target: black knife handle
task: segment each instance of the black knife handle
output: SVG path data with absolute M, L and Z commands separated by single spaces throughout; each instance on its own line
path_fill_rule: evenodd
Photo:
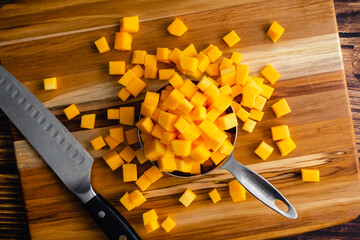
M 99 226 L 110 240 L 141 240 L 141 239 L 136 232 L 120 213 L 107 201 L 99 194 L 97 194 L 85 204 L 85 208 Z

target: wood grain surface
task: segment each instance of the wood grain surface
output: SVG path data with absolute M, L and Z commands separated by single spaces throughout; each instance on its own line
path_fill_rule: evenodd
M 196 233 L 197 239 L 212 237 L 223 239 L 280 237 L 326 227 L 350 220 L 358 216 L 360 204 L 359 197 L 355 194 L 359 189 L 356 149 L 353 137 L 349 97 L 359 145 L 359 50 L 358 25 L 354 24 L 358 18 L 359 3 L 336 2 L 344 62 L 341 57 L 333 6 L 330 1 L 290 2 L 266 1 L 204 1 L 183 1 L 181 5 L 166 1 L 125 1 L 116 4 L 109 1 L 84 1 L 65 4 L 60 1 L 52 1 L 51 5 L 45 1 L 28 4 L 17 3 L 4 5 L 0 10 L 0 58 L 2 65 L 20 80 L 58 116 L 95 158 L 92 174 L 93 186 L 102 194 L 126 217 L 144 239 L 179 239 L 192 238 Z M 100 158 L 106 150 L 98 152 L 91 151 L 88 141 L 98 134 L 105 134 L 109 126 L 116 124 L 105 119 L 105 108 L 122 105 L 115 95 L 119 88 L 114 78 L 107 76 L 107 61 L 115 59 L 130 60 L 130 53 L 111 52 L 101 55 L 97 53 L 91 41 L 105 35 L 111 44 L 121 16 L 137 13 L 141 19 L 141 31 L 135 35 L 133 47 L 155 53 L 156 46 L 177 47 L 183 48 L 192 41 L 199 50 L 211 42 L 218 45 L 228 56 L 233 49 L 244 53 L 245 62 L 251 66 L 252 74 L 256 74 L 268 62 L 273 64 L 283 75 L 277 84 L 274 96 L 266 105 L 265 118 L 252 135 L 240 133 L 236 144 L 235 157 L 271 181 L 298 208 L 299 220 L 289 221 L 276 215 L 249 195 L 246 202 L 233 204 L 227 192 L 227 182 L 232 179 L 230 174 L 219 171 L 202 178 L 189 180 L 164 177 L 143 194 L 150 200 L 137 209 L 127 213 L 117 200 L 126 191 L 137 189 L 134 185 L 122 183 L 121 171 L 111 172 Z M 20 134 L 14 132 L 16 156 L 20 173 L 31 235 L 35 239 L 52 239 L 86 237 L 96 239 L 104 237 L 76 200 L 45 165 Z M 28 236 L 18 176 L 11 150 L 11 137 L 4 131 L 1 165 L 1 177 L 0 230 L 3 238 L 24 238 Z M 251 153 L 261 139 L 270 139 L 269 127 L 281 123 L 288 124 L 298 148 L 285 159 L 277 152 L 265 163 Z M 156 208 L 160 216 L 171 215 L 179 225 L 169 236 L 161 230 L 145 235 L 140 214 L 150 208 Z M 61 110 L 70 103 L 76 103 L 82 112 L 97 113 L 96 131 L 84 131 L 79 128 L 79 118 L 66 122 Z M 190 32 L 175 41 L 164 30 L 174 15 L 180 16 L 190 25 Z M 275 18 L 286 27 L 286 33 L 275 46 L 266 37 L 263 32 Z M 276 120 L 270 109 L 270 104 L 282 97 L 286 97 L 293 110 L 291 115 Z M 322 181 L 317 184 L 300 182 L 299 168 L 316 166 L 320 169 Z M 243 37 L 238 47 L 229 50 L 220 38 L 231 29 L 235 29 Z M 198 194 L 196 201 L 186 210 L 176 200 L 187 186 Z M 60 88 L 50 93 L 41 90 L 42 79 L 49 76 L 58 76 Z M 207 191 L 216 186 L 224 199 L 214 206 L 207 197 Z M 158 81 L 148 81 L 150 89 L 155 89 L 162 84 Z M 348 93 L 345 85 L 343 61 L 348 81 Z M 127 104 L 138 105 L 143 95 Z M 318 236 L 316 232 L 297 237 L 309 237 Z M 150 167 L 148 163 L 139 169 L 139 173 Z M 268 11 L 276 4 L 278 12 Z

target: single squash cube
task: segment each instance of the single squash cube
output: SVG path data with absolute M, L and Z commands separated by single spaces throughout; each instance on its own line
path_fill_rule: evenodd
M 123 17 L 121 20 L 120 25 L 120 31 L 123 32 L 134 33 L 139 31 L 139 17 L 137 16 L 131 16 L 127 17 Z
M 81 128 L 92 129 L 94 129 L 95 125 L 95 122 L 96 114 L 86 114 L 81 117 Z
M 215 108 L 212 108 L 207 114 L 207 118 L 212 121 L 215 121 L 223 112 Z
M 215 165 L 217 165 L 224 160 L 227 156 L 228 155 L 223 154 L 218 151 L 215 151 L 211 153 L 210 157 L 212 161 Z
M 133 39 L 132 35 L 126 32 L 116 32 L 115 37 L 114 49 L 122 51 L 131 51 L 132 39 Z
M 267 85 L 263 84 L 262 87 L 262 92 L 261 90 L 260 95 L 266 98 L 266 99 L 270 99 L 271 96 L 274 90 L 275 89 Z
M 110 48 L 105 37 L 101 37 L 101 38 L 97 40 L 94 42 L 99 52 L 102 53 L 106 52 L 110 50 Z
M 280 75 L 280 73 L 278 73 L 269 63 L 260 73 L 272 84 L 273 84 L 279 79 Z
M 257 110 L 262 111 L 264 107 L 267 100 L 266 98 L 260 95 L 257 95 L 255 99 L 255 103 L 253 108 Z
M 175 171 L 177 169 L 176 164 L 175 158 L 173 157 L 161 157 L 157 162 L 160 170 L 162 171 L 171 172 Z
M 174 126 L 180 133 L 184 133 L 190 126 L 190 125 L 184 118 L 180 116 L 176 121 L 174 124 Z
M 175 110 L 185 96 L 182 92 L 175 88 L 169 95 L 167 99 L 163 102 L 163 106 L 168 109 L 173 110 Z
M 232 89 L 230 85 L 228 84 L 226 85 L 225 85 L 219 88 L 220 92 L 224 95 L 230 95 L 232 91 Z
M 250 112 L 249 118 L 257 121 L 261 121 L 263 117 L 264 113 L 264 112 L 261 111 L 256 109 L 251 109 Z
M 151 119 L 150 117 L 144 117 L 142 118 L 138 121 L 136 125 L 140 130 L 142 133 L 151 134 L 151 132 L 152 132 L 154 128 L 154 124 Z
M 159 115 L 158 121 L 159 125 L 163 127 L 166 131 L 173 132 L 175 131 L 174 123 L 175 123 L 178 117 L 176 115 L 163 111 L 161 111 Z
M 148 224 L 144 225 L 146 232 L 146 233 L 150 233 L 158 229 L 159 227 L 160 229 L 160 225 L 157 220 L 155 221 L 149 222 Z
M 103 156 L 103 158 L 109 167 L 114 171 L 120 167 L 120 166 L 124 164 L 124 162 L 121 158 L 116 151 L 111 151 Z
M 219 149 L 218 148 L 219 153 L 226 155 L 230 155 L 232 152 L 234 148 L 234 147 L 231 142 L 227 139 L 222 143 L 222 144 Z
M 296 148 L 296 146 L 292 139 L 290 137 L 281 140 L 277 142 L 276 143 L 280 151 L 282 156 L 286 156 L 288 154 Z
M 192 161 L 191 165 L 191 169 L 190 174 L 196 175 L 201 174 L 201 164 L 200 162 L 196 162 Z
M 193 201 L 196 198 L 196 194 L 191 191 L 190 189 L 186 189 L 186 190 L 179 199 L 180 202 L 186 207 L 188 207 Z
M 236 113 L 240 110 L 241 106 L 238 102 L 234 101 L 233 101 L 231 105 L 235 113 Z
M 221 200 L 221 197 L 218 192 L 217 189 L 213 188 L 215 189 L 212 190 L 208 193 L 210 197 L 214 204 Z
M 184 81 L 179 74 L 175 72 L 173 76 L 169 79 L 169 83 L 175 88 L 180 88 L 184 83 Z
M 187 160 L 187 161 L 175 158 L 177 159 L 175 159 L 177 167 L 177 171 L 179 171 L 185 173 L 191 173 L 192 169 L 192 162 L 194 161 L 190 160 L 191 161 Z
M 201 91 L 205 92 L 208 88 L 211 84 L 212 86 L 212 82 L 208 77 L 204 76 L 197 85 L 197 86 Z
M 124 142 L 124 128 L 122 127 L 116 127 L 114 128 L 110 128 L 109 131 L 109 135 L 113 138 L 117 140 L 117 141 L 121 143 Z
M 176 225 L 175 221 L 173 220 L 169 217 L 167 217 L 161 224 L 161 226 L 167 233 L 171 231 Z
M 190 44 L 182 51 L 184 55 L 185 56 L 192 57 L 196 58 L 198 55 L 197 51 L 193 43 Z
M 144 81 L 136 76 L 126 87 L 127 90 L 135 97 L 137 97 L 147 85 Z M 146 66 L 145 68 L 145 76 L 146 74 Z
M 263 141 L 262 141 L 259 146 L 258 146 L 254 152 L 263 160 L 265 160 L 269 157 L 272 152 L 273 152 L 274 148 L 270 146 L 270 145 Z
M 205 120 L 207 115 L 207 111 L 205 107 L 201 106 L 196 106 L 193 111 L 192 113 L 193 117 L 194 120 L 197 121 L 201 121 Z
M 211 84 L 206 90 L 204 93 L 204 94 L 207 98 L 207 102 L 208 104 L 212 104 L 221 94 L 219 89 L 213 84 Z
M 146 199 L 140 191 L 136 190 L 132 191 L 134 192 L 129 193 L 130 202 L 131 201 L 136 205 L 134 206 L 138 207 L 146 201 Z
M 134 50 L 133 52 L 132 59 L 131 63 L 134 64 L 143 64 L 145 63 L 145 59 L 147 55 L 147 52 L 143 50 Z
M 125 74 L 125 61 L 109 61 L 109 74 L 112 75 L 121 75 Z
M 233 201 L 233 202 L 237 202 L 241 201 L 246 200 L 246 190 L 236 179 L 230 182 L 229 183 L 229 192 L 231 197 Z
M 196 161 L 202 163 L 209 159 L 211 153 L 205 145 L 206 144 L 200 144 L 191 149 L 190 157 Z
M 215 133 L 211 135 L 207 135 L 207 144 L 212 150 L 217 151 L 221 146 L 227 138 L 228 137 L 226 133 L 223 131 L 219 129 L 215 132 Z
M 203 122 L 198 125 L 198 128 L 202 130 L 202 132 L 208 134 L 206 135 L 211 135 L 215 133 L 218 129 L 218 128 L 214 123 L 214 122 L 208 119 L 205 119 Z
M 181 135 L 181 139 L 188 140 L 191 142 L 192 142 L 199 137 L 202 133 L 202 132 L 198 126 L 196 124 L 192 123 L 191 123 L 189 128 L 185 130 L 186 131 L 182 134 Z
M 167 30 L 171 35 L 178 36 L 182 36 L 188 29 L 181 19 L 180 19 L 176 17 L 174 21 L 168 26 Z
M 107 144 L 111 150 L 112 150 L 117 147 L 120 143 L 119 141 L 118 141 L 114 138 L 109 135 L 104 138 L 104 139 Z
M 79 115 L 80 113 L 78 109 L 75 104 L 71 104 L 71 105 L 63 110 L 64 112 L 64 113 L 68 119 L 69 120 L 70 120 Z
M 202 53 L 206 54 L 214 47 L 215 47 L 213 44 L 209 44 L 208 47 L 207 47 L 201 51 Z
M 242 57 L 242 54 L 237 52 L 233 52 L 230 59 L 231 59 L 233 63 L 238 64 L 239 64 L 240 61 Z
M 157 48 L 156 56 L 156 60 L 161 61 L 167 61 L 169 60 L 169 56 L 170 50 L 167 48 Z
M 238 84 L 236 84 L 232 86 L 232 90 L 230 94 L 232 98 L 233 97 L 234 98 L 239 95 L 243 93 L 243 85 L 236 83 Z
M 260 87 L 262 87 L 264 79 L 265 78 L 257 77 L 252 77 L 252 80 Z
M 223 39 L 227 44 L 230 47 L 234 46 L 237 43 L 241 40 L 239 36 L 235 33 L 236 32 L 232 30 L 232 31 L 225 36 L 224 35 Z
M 184 83 L 179 89 L 188 99 L 189 101 L 192 98 L 198 89 L 198 87 L 190 80 L 188 79 L 184 81 Z
M 120 91 L 119 90 L 118 97 L 124 102 L 129 98 L 131 94 L 126 88 L 127 87 L 123 87 Z
M 118 83 L 126 87 L 133 79 L 137 77 L 135 73 L 130 69 L 119 79 Z
M 142 191 L 145 191 L 151 184 L 150 180 L 146 177 L 147 176 L 143 174 L 135 183 Z
M 214 64 L 209 64 L 206 69 L 205 71 L 208 76 L 219 76 L 220 71 L 219 70 L 219 64 L 217 63 L 212 63 Z
M 234 85 L 236 82 L 236 71 L 235 66 L 231 66 L 231 67 L 224 69 L 220 71 L 221 79 L 221 81 L 222 85 L 231 84 L 229 85 Z
M 129 194 L 127 191 L 120 199 L 120 201 L 125 208 L 129 211 L 130 211 L 134 208 L 136 207 L 134 203 L 130 200 Z
M 119 118 L 119 109 L 107 109 L 107 119 L 110 120 L 118 120 Z
M 242 95 L 242 99 L 240 104 L 245 107 L 252 108 L 255 106 L 255 100 L 257 95 L 252 91 L 244 91 Z
M 135 128 L 125 131 L 125 134 L 128 145 L 131 145 L 139 142 L 138 133 L 138 129 L 136 128 Z
M 145 64 L 144 62 L 145 67 L 147 66 L 152 67 L 156 67 L 157 65 L 157 63 L 156 56 L 154 55 L 147 54 L 145 58 Z
M 129 146 L 126 146 L 119 154 L 120 157 L 128 163 L 129 163 L 134 159 L 136 155 L 134 150 Z
M 207 55 L 213 64 L 220 56 L 221 58 L 222 52 L 217 48 L 219 47 L 215 46 L 208 52 L 207 51 Z
M 280 117 L 291 112 L 291 109 L 290 109 L 288 104 L 284 97 L 283 99 L 280 100 L 272 105 L 272 108 L 274 112 L 277 117 Z
M 153 114 L 157 108 L 157 106 L 146 104 L 144 101 L 141 105 L 140 114 L 143 116 L 148 117 L 152 117 Z
M 242 121 L 244 122 L 249 118 L 250 114 L 250 113 L 245 110 L 244 108 L 240 107 L 240 109 L 236 112 L 236 116 Z
M 120 124 L 130 125 L 134 125 L 135 115 L 135 107 L 120 107 L 119 110 L 119 120 Z
M 240 84 L 241 85 L 245 85 L 247 77 L 248 77 L 249 71 L 249 66 L 247 65 L 240 64 L 236 64 L 236 83 Z
M 53 90 L 57 89 L 57 81 L 56 77 L 51 77 L 53 78 L 48 78 L 44 79 L 44 90 Z
M 194 72 L 196 71 L 198 66 L 198 62 L 197 58 L 193 57 L 183 56 L 180 59 L 180 65 L 182 70 L 186 72 Z
M 243 92 L 252 92 L 255 96 L 259 95 L 262 90 L 262 88 L 253 80 L 249 80 L 251 81 L 247 82 L 243 88 Z
M 315 182 L 319 182 L 320 180 L 320 174 L 318 169 L 301 169 L 302 181 Z
M 163 173 L 155 166 L 150 167 L 148 170 L 147 169 L 144 173 L 145 176 L 149 179 L 151 183 L 154 183 L 160 179 L 163 175 Z
M 163 130 L 160 140 L 160 142 L 166 145 L 170 145 L 172 141 L 176 138 L 177 134 L 177 133 L 170 132 L 164 131 Z
M 144 69 L 138 64 L 136 65 L 132 68 L 131 69 L 135 74 L 138 78 L 140 78 L 144 76 Z
M 174 48 L 172 52 L 169 55 L 169 59 L 174 63 L 177 65 L 180 64 L 180 59 L 183 55 L 183 53 L 180 49 L 176 48 Z
M 171 78 L 175 73 L 175 70 L 173 69 L 159 69 L 158 74 L 159 72 L 159 80 L 167 80 Z
M 285 29 L 278 23 L 275 20 L 271 25 L 266 34 L 269 36 L 274 43 L 278 41 L 278 40 L 281 36 L 283 33 Z
M 291 137 L 290 136 L 290 134 L 289 129 L 287 125 L 278 125 L 280 126 L 271 127 L 271 131 L 273 140 L 276 141 Z
M 179 156 L 188 156 L 190 154 L 191 148 L 191 141 L 185 140 L 181 140 L 177 139 L 172 142 L 172 148 L 176 155 Z
M 237 126 L 238 124 L 237 118 L 235 113 L 230 113 L 220 117 L 215 121 L 219 129 L 223 130 L 227 130 Z
M 231 97 L 220 94 L 216 99 L 215 103 L 211 106 L 217 109 L 222 112 L 223 112 L 228 108 L 231 106 L 232 102 L 233 101 Z
M 197 57 L 198 61 L 198 70 L 203 73 L 209 65 L 211 62 L 208 56 L 202 52 L 200 52 Z
M 90 142 L 94 149 L 96 151 L 106 146 L 106 144 L 103 137 L 101 136 L 99 136 L 95 138 L 90 141 Z
M 144 151 L 140 148 L 134 152 L 136 153 L 135 154 L 140 164 L 142 164 L 148 160 L 145 156 Z
M 144 99 L 144 103 L 149 105 L 156 106 L 158 105 L 160 97 L 160 94 L 155 92 L 147 91 Z
M 158 220 L 158 216 L 155 210 L 156 209 L 152 209 L 148 211 L 144 213 L 143 212 L 142 218 L 143 216 L 143 221 L 144 225 L 146 225 L 151 222 L 157 221 Z
M 178 111 L 185 115 L 191 114 L 190 113 L 194 107 L 194 105 L 189 102 L 186 98 L 183 98 L 180 102 L 176 109 L 176 111 Z
M 165 152 L 165 145 L 160 142 L 160 140 L 155 138 L 151 142 L 147 143 L 145 141 L 144 146 L 144 151 L 146 158 L 151 159 L 149 160 L 155 161 L 159 159 L 160 157 L 164 156 Z
M 219 69 L 220 71 L 231 67 L 233 66 L 233 61 L 231 59 L 227 58 L 223 58 L 220 64 Z
M 249 133 L 252 133 L 255 127 L 256 123 L 254 120 L 248 119 L 244 122 L 244 123 L 242 127 L 243 130 Z
M 123 169 L 123 181 L 126 182 L 132 182 L 137 180 L 137 168 L 136 164 L 127 163 L 122 165 Z
M 207 97 L 203 94 L 198 91 L 197 90 L 191 99 L 190 102 L 191 103 L 195 106 L 203 106 L 205 103 L 207 99 Z

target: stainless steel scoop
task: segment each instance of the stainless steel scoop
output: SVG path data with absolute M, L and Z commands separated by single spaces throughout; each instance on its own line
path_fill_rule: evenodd
M 225 169 L 229 171 L 247 191 L 267 206 L 276 212 L 288 218 L 293 219 L 297 219 L 297 213 L 295 209 L 285 197 L 271 184 L 265 179 L 236 160 L 232 151 L 231 155 L 230 155 L 214 168 L 204 173 L 196 175 L 187 175 L 177 171 L 173 172 L 165 172 L 172 176 L 184 178 L 188 178 L 199 177 L 218 169 Z M 237 126 L 227 131 L 232 133 L 232 143 L 234 147 L 238 131 L 238 126 Z M 286 205 L 288 209 L 286 212 L 281 210 L 276 204 L 274 200 L 280 200 Z M 140 143 L 142 149 L 144 150 L 142 140 L 140 134 L 140 130 L 138 130 Z M 234 109 L 230 106 L 227 110 L 227 113 L 234 112 Z M 164 86 L 156 91 L 159 92 L 167 86 Z M 156 163 L 152 162 L 156 166 L 158 167 Z M 142 116 L 140 114 L 139 120 Z

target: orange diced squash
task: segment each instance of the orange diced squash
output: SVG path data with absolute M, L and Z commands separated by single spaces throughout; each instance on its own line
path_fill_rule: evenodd
M 127 17 L 123 17 L 121 20 L 120 25 L 120 31 L 123 32 L 134 33 L 139 31 L 139 17 L 137 16 L 131 16 Z
M 242 121 L 244 122 L 249 118 L 250 114 L 250 113 L 245 110 L 244 108 L 240 107 L 240 109 L 236 112 L 236 116 Z
M 134 203 L 130 200 L 129 194 L 127 191 L 120 199 L 120 201 L 125 208 L 129 211 L 130 211 L 134 208 L 136 207 Z
M 181 137 L 186 140 L 189 140 L 191 142 L 198 138 L 201 134 L 202 133 L 198 126 L 196 124 L 192 123 L 191 122 L 189 129 L 188 127 L 182 135 L 181 133 Z
M 215 151 L 211 153 L 210 157 L 214 164 L 217 165 L 227 157 L 227 155 L 223 154 L 218 151 Z
M 250 112 L 249 118 L 257 121 L 261 121 L 263 117 L 264 113 L 264 112 L 261 111 L 256 109 L 251 109 Z
M 119 118 L 119 109 L 107 109 L 107 119 L 110 120 L 118 120 Z
M 188 79 L 184 81 L 184 83 L 179 89 L 185 96 L 189 100 L 193 97 L 196 92 L 197 92 L 198 88 L 191 80 Z
M 99 136 L 95 138 L 90 141 L 90 142 L 94 149 L 96 151 L 106 146 L 106 144 L 103 137 L 101 136 Z
M 241 106 L 238 102 L 234 101 L 233 101 L 231 105 L 235 113 L 239 112 L 237 111 L 240 110 Z
M 114 128 L 110 128 L 109 131 L 109 135 L 113 138 L 117 140 L 117 141 L 121 143 L 124 142 L 124 131 L 123 127 L 116 127 Z
M 191 173 L 192 169 L 192 161 L 188 161 L 177 159 L 175 159 L 177 167 L 177 171 L 179 171 L 185 173 Z
M 191 191 L 190 189 L 186 189 L 186 190 L 179 199 L 180 202 L 186 207 L 188 207 L 193 201 L 196 198 L 196 194 Z
M 301 169 L 301 171 L 302 181 L 311 182 L 319 182 L 320 180 L 320 174 L 318 169 Z
M 273 140 L 276 141 L 291 137 L 290 136 L 290 134 L 289 129 L 287 125 L 281 125 L 277 126 L 271 127 L 271 131 Z
M 241 201 L 246 200 L 246 189 L 236 180 L 232 180 L 234 181 L 229 182 L 229 192 L 231 197 L 233 201 L 233 202 L 237 202 Z
M 264 107 L 267 100 L 266 98 L 260 95 L 257 95 L 255 99 L 255 103 L 253 108 L 257 110 L 262 111 Z
M 158 229 L 159 227 L 160 229 L 160 225 L 157 220 L 155 221 L 150 222 L 144 226 L 147 234 L 148 233 L 149 233 L 154 231 Z
M 274 148 L 270 146 L 270 145 L 263 141 L 262 141 L 259 146 L 258 146 L 254 152 L 263 160 L 265 160 L 269 157 L 272 152 L 273 152 Z
M 145 59 L 147 55 L 147 52 L 143 50 L 136 50 L 134 51 L 133 52 L 132 59 L 131 63 L 134 64 L 143 64 L 145 63 Z
M 169 59 L 174 63 L 177 65 L 178 64 L 180 64 L 180 59 L 183 55 L 182 51 L 180 49 L 176 48 L 174 48 L 172 52 L 169 55 Z
M 243 91 L 242 99 L 240 104 L 245 107 L 252 108 L 255 106 L 255 100 L 257 95 L 252 91 L 245 91 L 244 93 Z
M 149 144 L 145 143 L 144 146 L 144 151 L 146 158 L 147 158 L 153 161 L 157 160 L 165 154 L 165 145 L 161 143 L 159 139 L 154 139 L 154 140 L 148 143 Z
M 169 108 L 167 109 L 175 110 L 185 96 L 182 92 L 175 88 L 169 95 L 168 97 L 164 102 L 164 107 Z
M 215 103 L 211 106 L 217 109 L 222 112 L 224 111 L 231 106 L 232 102 L 233 101 L 231 97 L 221 94 L 217 97 Z
M 144 69 L 138 64 L 131 68 L 131 69 L 135 74 L 138 78 L 140 78 L 144 76 Z
M 121 158 L 116 151 L 111 151 L 103 156 L 103 158 L 107 164 L 113 171 L 117 169 L 122 165 L 124 164 L 124 162 Z
M 203 94 L 198 91 L 197 90 L 191 99 L 190 102 L 191 103 L 195 106 L 203 106 L 205 103 L 207 99 L 207 97 Z
M 168 217 L 161 223 L 161 226 L 168 234 L 176 225 L 175 221 L 169 217 Z
M 232 31 L 225 36 L 224 35 L 223 39 L 227 44 L 230 47 L 234 46 L 237 43 L 241 40 L 239 36 L 237 35 L 235 31 L 232 30 Z
M 195 147 L 191 149 L 191 151 L 190 155 L 194 160 L 199 162 L 202 163 L 209 159 L 211 153 L 205 145 L 206 144 L 200 144 Z
M 218 76 L 220 72 L 219 69 L 219 64 L 217 63 L 211 63 L 213 64 L 209 64 L 206 69 L 205 71 L 208 76 Z
M 198 125 L 198 126 L 203 132 L 204 133 L 208 134 L 206 135 L 211 135 L 215 133 L 218 129 L 218 128 L 214 123 L 214 122 L 208 119 L 205 119 L 203 122 Z
M 219 88 L 220 92 L 224 95 L 230 95 L 232 91 L 232 89 L 230 85 L 231 84 L 226 84 L 228 85 L 225 85 Z
M 134 206 L 138 207 L 146 201 L 146 199 L 140 191 L 136 190 L 132 191 L 134 192 L 129 193 L 130 202 L 131 201 L 136 205 Z
M 126 139 L 128 144 L 131 145 L 139 142 L 138 133 L 138 129 L 136 128 L 131 129 L 126 131 L 125 132 Z
M 163 174 L 156 166 L 152 166 L 152 167 L 145 171 L 144 174 L 150 181 L 152 183 L 154 183 L 160 179 L 163 175 Z
M 119 141 L 118 141 L 114 138 L 109 135 L 104 138 L 104 139 L 107 144 L 111 150 L 112 150 L 117 147 L 120 143 Z
M 127 90 L 135 97 L 137 97 L 141 92 L 147 85 L 145 82 L 136 76 L 136 77 L 132 79 L 132 80 L 126 87 Z M 145 75 L 146 73 L 146 66 L 145 68 Z
M 218 192 L 217 189 L 213 188 L 215 189 L 212 190 L 208 193 L 210 197 L 214 204 L 221 200 L 221 197 Z
M 220 73 L 221 77 L 222 85 L 231 84 L 229 85 L 234 85 L 236 82 L 236 71 L 235 66 L 231 66 L 231 67 L 221 70 Z
M 101 38 L 97 40 L 94 42 L 99 52 L 102 53 L 106 52 L 110 50 L 110 48 L 105 37 L 101 37 Z
M 282 99 L 275 103 L 271 106 L 274 112 L 277 117 L 280 117 L 287 114 L 291 112 L 291 110 L 285 98 Z
M 208 77 L 204 76 L 197 85 L 197 86 L 201 91 L 205 92 L 208 88 L 211 84 L 212 86 L 212 82 Z
M 207 111 L 205 107 L 201 106 L 196 106 L 193 111 L 192 114 L 194 120 L 197 121 L 201 121 L 205 120 L 207 115 Z
M 242 127 L 243 130 L 249 133 L 252 133 L 255 127 L 256 123 L 254 120 L 248 119 L 244 122 L 244 123 Z
M 118 97 L 124 102 L 129 98 L 131 94 L 126 88 L 127 87 L 123 87 L 120 91 L 119 90 Z
M 54 78 L 48 78 L 44 79 L 44 90 L 53 90 L 57 89 L 57 81 L 56 77 L 52 77 Z
M 175 88 L 180 88 L 184 83 L 184 81 L 178 73 L 174 73 L 174 75 L 169 79 L 169 83 Z
M 175 131 L 174 123 L 175 123 L 178 117 L 176 115 L 163 111 L 161 111 L 159 115 L 158 121 L 159 125 L 163 127 L 166 131 L 173 132 Z
M 281 74 L 277 72 L 271 65 L 267 65 L 260 73 L 272 84 L 273 84 L 279 79 L 280 75 Z
M 177 156 L 188 156 L 190 154 L 191 148 L 191 141 L 187 140 L 181 140 L 177 139 L 173 141 L 172 142 L 172 148 L 174 152 Z
M 120 124 L 130 125 L 134 125 L 135 117 L 135 107 L 120 107 L 119 110 L 119 120 Z
M 238 64 L 239 64 L 240 61 L 242 57 L 242 54 L 237 52 L 233 52 L 230 59 L 231 59 L 233 63 Z
M 194 107 L 194 105 L 189 102 L 186 98 L 183 98 L 180 102 L 176 109 L 176 111 L 178 111 L 185 115 L 187 115 L 191 112 Z
M 262 87 L 262 92 L 260 92 L 260 95 L 266 98 L 266 99 L 270 99 L 271 96 L 274 90 L 275 89 L 267 85 L 263 84 Z
M 126 182 L 133 182 L 137 180 L 137 169 L 136 164 L 127 163 L 122 165 L 123 171 L 123 181 Z
M 222 53 L 218 48 L 217 46 L 213 46 L 215 47 L 211 48 L 211 50 L 209 50 L 206 54 L 210 59 L 213 64 L 222 54 Z
M 192 57 L 196 58 L 198 55 L 197 51 L 193 43 L 190 44 L 182 51 L 184 55 L 185 56 Z
M 277 142 L 276 143 L 279 149 L 282 156 L 286 156 L 287 155 L 291 152 L 296 148 L 296 146 L 292 139 L 290 137 L 281 140 Z
M 194 72 L 196 71 L 198 66 L 198 62 L 197 58 L 193 57 L 183 56 L 180 59 L 180 65 L 182 70 L 186 72 Z
M 119 79 L 118 83 L 126 87 L 135 77 L 137 77 L 135 73 L 130 69 Z
M 159 169 L 162 171 L 171 172 L 176 170 L 177 169 L 176 164 L 175 158 L 173 157 L 163 157 L 159 159 L 158 162 Z
M 266 33 L 267 35 L 274 43 L 278 41 L 278 40 L 281 36 L 283 33 L 285 29 L 278 23 L 275 20 L 271 25 L 267 32 Z
M 215 121 L 223 112 L 215 108 L 212 108 L 207 114 L 207 118 L 212 121 Z
M 147 91 L 145 96 L 144 103 L 150 105 L 157 106 L 160 98 L 160 94 L 155 92 Z
M 179 117 L 174 124 L 174 126 L 180 133 L 184 133 L 190 126 L 190 125 L 183 117 Z
M 219 69 L 219 70 L 223 70 L 229 68 L 233 66 L 233 61 L 231 59 L 227 58 L 223 58 L 220 64 Z
M 138 178 L 138 180 L 134 183 L 143 191 L 145 191 L 151 184 L 150 180 L 146 177 L 147 176 L 143 174 L 142 176 Z
M 203 73 L 210 64 L 211 63 L 210 59 L 207 55 L 202 52 L 200 52 L 197 57 L 198 63 L 198 70 Z
M 175 70 L 173 69 L 159 69 L 158 74 L 159 72 L 159 80 L 167 80 L 171 78 L 175 73 Z
M 153 131 L 152 130 L 151 135 L 159 139 L 160 140 L 162 136 L 162 133 L 167 130 L 165 130 L 165 129 L 158 124 L 155 124 Z
M 156 60 L 159 61 L 167 61 L 169 60 L 169 56 L 170 50 L 167 48 L 157 48 L 156 55 Z
M 121 75 L 125 74 L 125 61 L 110 61 L 109 64 L 109 74 L 112 75 Z
M 65 115 L 66 115 L 67 119 L 70 120 L 79 115 L 80 113 L 78 109 L 75 104 L 71 104 L 71 105 L 63 110 Z
M 151 119 L 150 117 L 144 117 L 142 118 L 138 121 L 136 125 L 140 130 L 142 133 L 151 134 L 154 128 L 154 124 Z
M 94 129 L 95 125 L 95 122 L 96 114 L 86 114 L 81 117 L 81 128 L 92 129 Z
M 137 158 L 140 164 L 142 164 L 148 160 L 145 156 L 143 149 L 139 148 L 139 149 L 135 151 L 136 158 Z
M 132 40 L 132 35 L 127 32 L 116 32 L 115 37 L 114 49 L 122 51 L 129 51 L 131 50 Z
M 176 17 L 174 21 L 168 26 L 167 30 L 171 35 L 178 36 L 182 36 L 188 29 L 181 19 L 180 19 Z
M 237 126 L 238 125 L 237 118 L 235 113 L 230 113 L 228 114 L 227 114 L 218 118 L 216 121 L 217 126 L 222 130 L 227 130 Z
M 126 146 L 119 154 L 120 157 L 128 163 L 129 163 L 134 159 L 136 155 L 134 150 L 129 146 Z
M 230 155 L 232 152 L 234 148 L 234 147 L 231 142 L 227 139 L 226 139 L 220 147 L 218 151 L 219 151 L 219 153 L 226 155 Z
M 168 132 L 164 130 L 161 135 L 160 142 L 166 145 L 170 145 L 172 141 L 176 138 L 177 134 L 178 133 Z
M 155 210 L 156 209 L 152 209 L 148 211 L 144 213 L 143 212 L 142 218 L 143 216 L 143 221 L 144 225 L 146 225 L 151 222 L 157 221 L 158 220 L 158 216 Z
M 153 114 L 157 108 L 156 106 L 152 105 L 146 104 L 145 101 L 141 104 L 140 113 L 142 116 L 151 117 L 152 117 Z

